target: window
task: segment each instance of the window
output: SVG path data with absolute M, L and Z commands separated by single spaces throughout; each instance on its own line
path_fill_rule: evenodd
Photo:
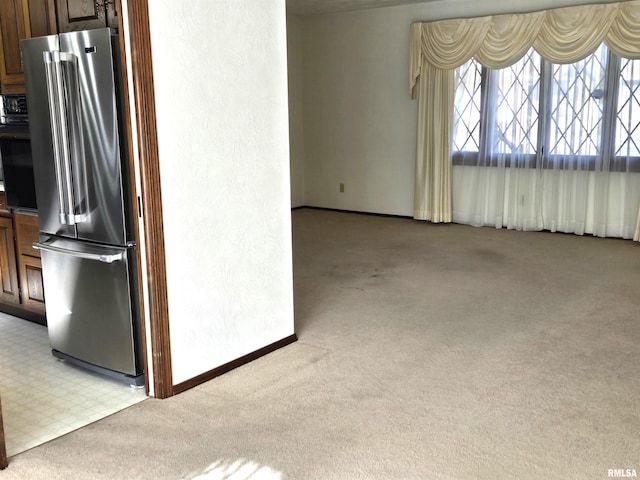
M 480 89 L 481 85 L 481 66 L 473 59 L 462 66 L 455 70 L 455 78 L 456 86 L 455 90 L 454 119 L 454 135 L 453 139 L 454 151 L 463 152 L 479 152 L 480 115 L 481 93 Z
M 591 55 L 581 61 L 565 65 L 553 64 L 543 59 L 532 49 L 514 65 L 500 70 L 486 69 L 472 59 L 456 70 L 456 94 L 454 114 L 453 163 L 459 165 L 510 166 L 535 167 L 540 161 L 545 168 L 574 168 L 594 170 L 640 171 L 640 60 L 622 59 L 613 53 L 603 44 Z
M 487 74 L 490 80 L 486 93 L 493 100 L 494 108 L 490 108 L 488 112 L 488 119 L 494 124 L 495 132 L 491 139 L 494 145 L 490 145 L 491 151 L 501 154 L 522 154 L 526 155 L 535 154 L 538 131 L 540 80 L 540 56 L 533 50 L 510 68 L 499 71 L 494 71 Z
M 640 85 L 640 61 L 634 60 L 623 59 L 620 69 L 619 92 L 617 102 L 617 112 L 615 138 L 615 150 L 616 156 L 627 157 L 631 157 L 636 159 L 640 158 L 640 124 L 637 119 L 640 115 L 640 93 L 638 89 Z
M 599 50 L 585 59 L 575 63 L 566 65 L 550 65 L 550 95 L 545 99 L 548 103 L 549 115 L 549 131 L 546 141 L 546 150 L 551 156 L 594 157 L 602 153 L 603 118 L 607 99 L 604 93 L 607 88 L 606 81 L 607 49 L 603 45 Z

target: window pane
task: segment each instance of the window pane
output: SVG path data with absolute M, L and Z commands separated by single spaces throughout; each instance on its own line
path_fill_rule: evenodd
M 638 96 L 640 92 L 639 88 L 640 84 L 640 60 L 634 60 L 622 59 L 621 70 L 621 76 L 619 82 L 619 90 L 615 146 L 616 156 L 633 157 L 640 157 L 640 100 Z
M 540 55 L 532 49 L 518 62 L 512 66 L 498 71 L 497 76 L 496 95 L 489 100 L 489 108 L 495 108 L 496 115 L 495 119 L 496 127 L 493 142 L 495 153 L 514 154 L 534 154 L 536 149 L 538 130 L 538 114 L 540 83 Z
M 567 65 L 554 65 L 551 86 L 551 119 L 549 145 L 551 154 L 578 156 L 594 156 L 599 153 L 603 126 L 604 94 L 605 84 L 607 49 L 604 44 L 593 54 L 579 62 Z
M 455 74 L 454 134 L 453 141 L 453 151 L 479 152 L 479 147 L 480 114 L 481 94 L 481 67 L 473 58 L 467 63 L 456 69 Z

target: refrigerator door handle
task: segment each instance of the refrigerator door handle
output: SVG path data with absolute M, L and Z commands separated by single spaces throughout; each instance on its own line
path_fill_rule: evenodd
M 55 52 L 44 51 L 43 56 L 45 65 L 47 92 L 47 98 L 49 106 L 55 173 L 59 205 L 59 222 L 62 224 L 68 224 L 68 220 L 72 198 L 69 194 L 70 182 L 66 180 L 70 177 L 70 173 L 67 169 L 68 165 L 65 161 L 66 153 L 68 149 L 68 144 L 63 138 L 63 131 L 64 129 L 60 111 L 61 107 L 64 103 L 64 95 L 61 89 L 61 75 L 59 59 L 59 52 Z M 56 55 L 59 60 L 56 62 Z
M 75 56 L 67 52 L 53 51 L 44 51 L 43 56 L 45 64 L 47 89 L 50 114 L 55 171 L 58 188 L 58 198 L 60 205 L 59 220 L 61 224 L 74 225 L 83 219 L 82 215 L 76 215 L 76 201 L 74 193 L 74 174 L 79 178 L 80 184 L 84 183 L 84 170 L 78 167 L 72 172 L 72 159 L 82 157 L 82 148 L 81 133 L 78 121 L 79 115 L 79 104 L 77 90 L 77 69 Z
M 101 254 L 84 252 L 68 249 L 61 247 L 39 242 L 35 242 L 31 245 L 34 249 L 50 251 L 51 252 L 63 254 L 85 259 L 98 261 L 104 263 L 111 263 L 125 259 L 125 251 L 121 251 L 116 253 L 106 254 Z
M 87 215 L 83 212 L 88 212 L 87 199 L 88 186 L 87 186 L 84 161 L 85 161 L 83 135 L 81 117 L 82 119 L 80 87 L 78 67 L 78 57 L 70 52 L 60 52 L 60 60 L 64 67 L 63 86 L 66 100 L 64 114 L 66 118 L 67 135 L 69 140 L 69 154 L 68 159 L 69 169 L 73 172 L 72 179 L 74 183 L 69 186 L 72 200 L 71 221 L 75 224 L 87 221 Z

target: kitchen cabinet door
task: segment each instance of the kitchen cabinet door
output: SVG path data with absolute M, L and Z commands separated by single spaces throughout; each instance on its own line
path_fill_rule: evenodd
M 22 306 L 26 309 L 44 316 L 45 314 L 45 302 L 43 281 L 41 259 L 22 255 L 19 259 L 20 269 L 20 276 L 22 299 Z
M 14 233 L 12 223 L 12 219 L 7 217 L 0 217 L 0 284 L 1 288 L 0 293 L 0 302 L 11 304 L 20 304 L 20 299 L 18 285 L 16 262 L 15 258 Z
M 35 37 L 56 34 L 57 30 L 55 7 L 54 0 L 28 0 L 29 16 L 29 20 L 31 33 L 31 37 Z
M 119 27 L 119 17 L 120 0 L 57 0 L 57 23 L 59 32 L 66 32 L 109 27 L 116 29 Z M 34 0 L 41 2 L 46 1 L 51 2 L 54 0 Z
M 65 32 L 99 28 L 105 27 L 105 11 L 103 2 L 92 0 L 58 0 L 57 5 L 58 28 L 60 32 Z
M 24 75 L 23 71 L 19 45 L 19 41 L 30 36 L 30 29 L 25 11 L 25 4 L 24 0 L 2 0 L 0 3 L 0 84 L 3 93 L 19 93 L 24 92 Z
M 39 237 L 39 230 L 38 217 L 34 215 L 21 214 L 15 213 L 14 218 L 15 232 L 19 273 L 19 277 L 22 307 L 28 310 L 43 316 L 45 315 L 45 302 L 40 251 L 33 248 L 33 243 L 38 241 Z

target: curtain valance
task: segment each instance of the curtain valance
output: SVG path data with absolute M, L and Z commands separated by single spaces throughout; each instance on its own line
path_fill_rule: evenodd
M 416 95 L 416 84 L 424 63 L 441 70 L 455 69 L 473 57 L 487 68 L 503 68 L 514 63 L 533 47 L 545 58 L 555 63 L 573 63 L 594 52 L 603 41 L 615 53 L 627 58 L 640 58 L 640 0 L 626 2 L 569 7 L 526 14 L 505 15 L 415 23 L 411 24 L 410 41 L 410 92 L 413 99 Z

